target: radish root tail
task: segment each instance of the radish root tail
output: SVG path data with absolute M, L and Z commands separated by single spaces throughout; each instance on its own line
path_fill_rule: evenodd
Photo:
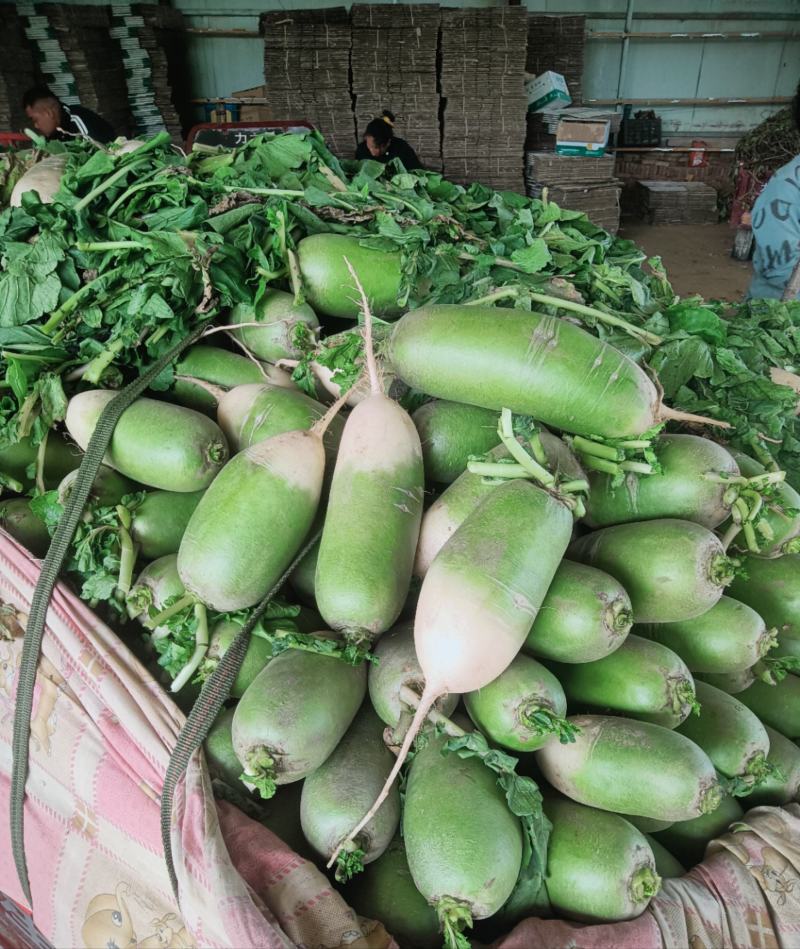
M 401 749 L 381 791 L 366 815 L 340 843 L 328 862 L 327 866 L 328 870 L 336 863 L 340 853 L 350 845 L 369 822 L 376 814 L 388 796 L 389 792 L 403 765 L 411 748 L 412 743 L 417 736 L 430 710 L 440 694 L 430 692 L 426 689 L 423 693 L 413 719 L 404 739 Z
M 717 427 L 719 428 L 730 429 L 731 425 L 727 422 L 676 410 L 662 404 L 659 411 L 659 421 L 681 421 Z
M 360 281 L 349 259 L 345 257 L 343 258 L 354 281 L 355 287 L 361 298 L 361 307 L 364 318 L 364 333 L 366 362 L 370 381 L 371 390 L 373 394 L 383 394 L 374 353 L 372 330 L 372 314 L 366 294 Z

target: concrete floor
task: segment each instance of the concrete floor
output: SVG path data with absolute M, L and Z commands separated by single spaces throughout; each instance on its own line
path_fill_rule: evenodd
M 649 256 L 661 256 L 674 290 L 683 298 L 698 293 L 704 297 L 732 301 L 741 300 L 749 284 L 752 267 L 751 263 L 734 260 L 730 255 L 734 232 L 728 223 L 709 225 L 667 225 L 655 226 L 639 223 L 622 225 L 620 236 L 630 239 L 645 250 Z

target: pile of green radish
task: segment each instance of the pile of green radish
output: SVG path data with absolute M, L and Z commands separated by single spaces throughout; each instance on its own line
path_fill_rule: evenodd
M 283 594 L 304 604 L 297 624 L 319 639 L 352 644 L 370 655 L 361 663 L 306 648 L 273 653 L 269 641 L 253 635 L 229 702 L 204 744 L 213 774 L 240 794 L 265 799 L 265 823 L 299 852 L 333 872 L 345 898 L 362 915 L 380 919 L 403 947 L 462 946 L 472 925 L 491 937 L 527 915 L 554 915 L 578 921 L 618 921 L 640 915 L 666 877 L 682 876 L 750 805 L 788 803 L 800 789 L 800 497 L 781 477 L 702 434 L 704 421 L 664 407 L 656 384 L 636 363 L 572 323 L 536 313 L 482 306 L 431 305 L 399 316 L 374 356 L 370 315 L 395 319 L 397 287 L 380 260 L 329 235 L 324 256 L 303 240 L 298 255 L 309 306 L 276 289 L 257 312 L 231 314 L 231 331 L 246 356 L 204 342 L 185 355 L 167 398 L 141 398 L 125 411 L 114 434 L 94 493 L 106 491 L 110 503 L 142 485 L 148 496 L 127 529 L 138 578 L 126 592 L 129 614 L 158 639 L 170 614 L 190 606 L 196 619 L 195 652 L 171 688 L 191 694 L 197 669 L 229 647 L 244 614 L 268 593 L 317 532 L 320 538 L 295 566 Z M 364 377 L 341 396 L 333 376 L 320 383 L 318 401 L 300 392 L 276 363 L 298 358 L 288 327 L 364 314 Z M 539 786 L 549 836 L 545 853 L 534 853 L 524 821 L 508 790 L 516 758 L 516 774 Z M 87 389 L 71 399 L 65 425 L 72 440 L 84 449 L 110 393 Z M 79 456 L 53 432 L 41 472 L 43 484 L 66 492 Z M 0 504 L 4 526 L 39 554 L 47 540 L 21 498 Z M 430 398 L 410 415 L 386 392 L 389 377 Z M 0 461 L 24 480 L 37 451 L 22 444 Z M 544 885 L 525 888 L 538 858 Z M 488 754 L 460 753 L 481 739 Z M 646 448 L 649 462 L 630 459 Z

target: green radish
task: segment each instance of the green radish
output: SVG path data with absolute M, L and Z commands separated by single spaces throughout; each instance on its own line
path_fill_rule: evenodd
M 538 313 L 478 306 L 441 304 L 422 307 L 406 314 L 396 325 L 389 339 L 387 356 L 396 374 L 413 389 L 435 397 L 496 409 L 508 408 L 514 413 L 533 416 L 542 423 L 570 433 L 613 439 L 641 435 L 666 419 L 688 417 L 661 404 L 658 391 L 646 373 L 628 357 L 572 323 Z
M 178 573 L 176 554 L 170 554 L 152 561 L 142 570 L 126 597 L 127 610 L 131 619 L 137 619 L 146 624 L 150 615 L 160 613 L 165 607 L 166 600 L 184 597 L 185 589 Z M 168 627 L 161 625 L 152 630 L 152 635 L 155 640 L 169 634 Z
M 397 728 L 401 721 L 413 715 L 413 709 L 403 703 L 400 690 L 405 686 L 421 694 L 424 688 L 424 678 L 415 652 L 412 621 L 397 625 L 383 635 L 375 645 L 374 654 L 378 661 L 370 664 L 368 676 L 368 689 L 373 708 L 382 721 L 392 728 Z M 460 695 L 449 693 L 440 697 L 434 704 L 434 708 L 446 717 L 452 714 L 460 699 Z
M 416 754 L 409 769 L 404 800 L 403 831 L 409 868 L 416 887 L 436 911 L 448 949 L 463 945 L 462 929 L 497 912 L 512 893 L 520 872 L 523 850 L 521 822 L 511 811 L 492 771 L 476 758 L 461 759 L 457 754 L 441 754 L 447 737 L 432 735 Z
M 624 587 L 631 599 L 634 623 L 658 623 L 677 622 L 701 615 L 718 602 L 726 585 L 732 581 L 735 563 L 725 555 L 720 539 L 705 528 L 692 522 L 675 519 L 663 519 L 654 521 L 637 522 L 601 529 L 576 540 L 569 549 L 570 557 L 599 568 L 614 576 Z
M 326 407 L 298 390 L 263 383 L 237 386 L 220 399 L 217 415 L 218 422 L 233 451 L 240 451 L 266 439 L 285 432 L 310 429 L 327 411 Z M 340 440 L 343 427 L 342 419 L 337 416 L 332 419 L 323 439 L 328 454 L 334 456 Z
M 234 712 L 234 708 L 222 710 L 213 723 L 203 744 L 203 748 L 210 771 L 230 786 L 244 790 L 240 779 L 241 771 L 241 765 L 233 749 L 231 729 Z
M 193 492 L 207 488 L 228 459 L 228 448 L 222 432 L 214 422 L 202 414 L 180 406 L 141 397 L 133 402 L 122 414 L 114 430 L 104 462 L 130 478 L 152 487 L 181 492 Z M 103 410 L 116 397 L 116 393 L 108 390 L 88 390 L 71 397 L 67 409 L 65 423 L 72 437 L 85 450 Z
M 750 555 L 741 558 L 741 570 L 732 583 L 728 592 L 734 598 L 753 608 L 763 619 L 767 626 L 778 628 L 778 646 L 769 654 L 773 657 L 788 656 L 800 656 L 800 554 L 788 554 L 779 558 L 769 559 Z
M 130 531 L 132 539 L 138 544 L 141 555 L 148 559 L 154 559 L 177 552 L 187 525 L 202 496 L 202 491 L 187 493 L 163 491 L 150 491 L 139 506 L 133 511 Z
M 113 506 L 118 504 L 124 496 L 135 493 L 140 488 L 136 484 L 113 469 L 105 465 L 101 465 L 90 490 L 89 499 L 101 506 Z M 79 472 L 75 469 L 67 474 L 58 485 L 58 500 L 62 505 L 66 503 L 72 491 Z
M 437 914 L 415 886 L 409 868 L 402 837 L 398 834 L 384 853 L 349 884 L 345 892 L 347 902 L 354 907 L 358 914 L 366 918 L 380 920 L 388 931 L 401 945 L 410 949 L 439 949 L 441 942 Z
M 317 540 L 299 562 L 290 576 L 289 581 L 293 589 L 297 594 L 301 601 L 316 609 L 315 586 L 316 565 L 319 551 L 319 540 Z
M 573 734 L 564 719 L 567 709 L 567 702 L 562 688 L 557 678 L 536 660 L 520 653 L 498 677 L 481 689 L 464 695 L 464 701 L 468 714 L 477 727 L 494 743 L 513 750 L 530 752 L 542 747 L 554 733 L 564 742 L 573 740 Z
M 228 322 L 233 328 L 231 334 L 259 359 L 274 363 L 281 359 L 298 358 L 301 354 L 295 343 L 297 327 L 304 327 L 313 335 L 320 327 L 314 310 L 306 303 L 296 304 L 293 294 L 277 289 L 267 289 L 258 299 L 255 305 L 239 303 L 231 310 Z M 240 325 L 255 323 L 260 325 Z
M 269 590 L 291 563 L 312 526 L 320 499 L 325 469 L 325 453 L 322 437 L 340 402 L 307 431 L 285 432 L 251 446 L 233 457 L 206 492 L 192 515 L 183 537 L 178 554 L 178 568 L 186 590 L 198 601 L 220 612 L 234 611 L 255 605 Z
M 774 485 L 774 497 L 766 499 L 755 526 L 760 556 L 776 557 L 791 553 L 800 553 L 800 494 L 785 480 Z M 743 453 L 734 451 L 733 454 L 739 466 L 742 475 L 746 477 L 756 477 L 767 473 L 767 469 L 758 462 Z M 742 542 L 741 535 L 737 535 L 733 542 L 733 546 L 745 549 L 747 545 Z
M 568 719 L 578 730 L 575 743 L 564 745 L 553 739 L 536 753 L 537 762 L 548 782 L 563 794 L 583 804 L 618 813 L 673 821 L 686 820 L 714 810 L 718 805 L 722 791 L 713 766 L 705 752 L 685 736 L 661 726 L 625 718 L 597 715 L 579 715 Z
M 675 651 L 686 663 L 692 672 L 724 674 L 743 671 L 755 665 L 777 643 L 775 629 L 768 629 L 762 618 L 752 608 L 725 595 L 709 610 L 695 618 L 673 623 L 659 623 L 637 626 L 636 632 Z
M 629 597 L 619 582 L 601 570 L 564 559 L 561 563 L 523 646 L 525 652 L 539 657 L 567 663 L 580 663 L 598 660 L 614 652 L 625 640 L 632 626 L 632 610 Z
M 745 796 L 772 772 L 767 763 L 770 744 L 765 728 L 756 716 L 736 698 L 704 682 L 697 682 L 696 693 L 701 706 L 701 714 L 685 721 L 676 730 L 693 741 L 707 753 L 718 772 L 730 779 L 728 791 L 735 796 Z
M 258 363 L 242 355 L 209 345 L 195 345 L 186 350 L 174 367 L 175 380 L 171 393 L 175 401 L 191 409 L 213 415 L 220 399 L 227 390 L 243 384 L 265 382 L 265 373 Z
M 379 317 L 388 318 L 399 316 L 404 308 L 398 301 L 402 279 L 401 254 L 363 246 L 357 237 L 333 234 L 313 234 L 301 240 L 297 248 L 297 256 L 305 296 L 315 311 L 328 316 L 353 319 L 358 317 L 361 308 L 354 292 L 348 260 L 358 274 L 363 275 L 364 288 L 374 314 Z
M 14 498 L 0 501 L 0 529 L 4 530 L 9 534 L 36 557 L 41 559 L 45 556 L 50 545 L 50 535 L 44 521 L 30 509 L 30 500 L 26 498 Z
M 422 578 L 438 552 L 466 518 L 497 485 L 497 481 L 487 480 L 482 475 L 464 471 L 431 505 L 423 515 L 414 568 L 415 575 Z M 570 479 L 585 479 L 585 474 L 574 456 L 561 439 L 543 429 L 539 434 L 539 440 L 546 458 L 546 466 L 553 474 L 560 473 Z M 505 445 L 499 444 L 488 453 L 488 461 L 493 462 L 508 458 L 509 452 Z
M 414 630 L 415 649 L 426 686 L 389 778 L 372 808 L 351 833 L 354 837 L 369 820 L 385 798 L 434 702 L 444 694 L 477 691 L 490 683 L 508 667 L 520 649 L 568 543 L 573 521 L 569 506 L 563 500 L 523 480 L 507 482 L 495 488 L 469 516 L 441 550 L 428 571 L 422 585 L 417 606 Z
M 354 269 L 350 268 L 352 279 L 361 293 L 365 324 L 365 352 L 372 394 L 349 413 L 339 446 L 328 499 L 315 576 L 315 598 L 320 613 L 332 629 L 343 631 L 346 638 L 355 642 L 372 641 L 396 622 L 408 595 L 422 512 L 424 477 L 420 440 L 410 416 L 381 390 L 372 344 L 372 322 L 368 303 Z
M 654 837 L 645 834 L 647 841 L 650 846 L 655 862 L 656 871 L 662 879 L 675 879 L 683 877 L 687 872 L 683 865 Z
M 722 798 L 719 807 L 714 811 L 695 818 L 674 823 L 667 829 L 654 834 L 654 838 L 686 866 L 693 866 L 702 861 L 707 844 L 727 831 L 730 825 L 741 820 L 745 814 L 735 797 L 725 794 Z
M 49 431 L 46 438 L 41 476 L 41 487 L 45 490 L 54 490 L 66 475 L 80 466 L 83 455 L 76 445 L 66 441 L 61 435 L 54 431 Z M 19 483 L 19 493 L 27 493 L 37 486 L 35 474 L 29 474 L 29 468 L 35 472 L 42 446 L 35 446 L 30 435 L 13 444 L 0 448 L 0 473 Z
M 749 708 L 761 721 L 765 726 L 769 726 L 778 731 L 786 737 L 794 741 L 800 740 L 800 677 L 790 674 L 772 686 L 757 678 L 747 689 L 737 694 L 737 699 Z
M 368 704 L 363 707 L 334 751 L 304 782 L 301 803 L 301 823 L 305 837 L 317 853 L 327 860 L 377 794 L 392 766 L 393 756 L 383 743 L 383 724 Z M 400 793 L 395 787 L 372 820 L 339 856 L 336 877 L 341 882 L 347 880 L 381 855 L 389 845 L 398 828 L 400 817 Z
M 414 412 L 412 419 L 418 431 L 422 447 L 426 478 L 430 481 L 450 484 L 465 471 L 471 456 L 480 456 L 497 446 L 499 439 L 497 432 L 499 417 L 497 411 L 444 400 L 434 400 L 423 405 Z
M 244 780 L 255 786 L 263 798 L 271 798 L 277 786 L 302 780 L 318 768 L 331 754 L 349 727 L 366 694 L 366 672 L 363 663 L 355 667 L 339 659 L 306 651 L 290 649 L 280 654 L 265 666 L 248 688 L 237 705 L 232 728 L 234 748 L 244 770 Z
M 642 913 L 660 888 L 660 879 L 657 873 L 653 853 L 644 835 L 621 816 L 582 805 L 568 799 L 545 798 L 544 812 L 553 824 L 548 845 L 545 882 L 550 903 L 562 917 L 589 922 L 615 922 L 634 918 Z
M 609 655 L 593 662 L 578 664 L 552 664 L 551 668 L 562 685 L 570 707 L 602 709 L 672 729 L 681 724 L 692 711 L 698 711 L 694 681 L 688 668 L 677 654 L 665 646 L 631 634 L 619 648 Z
M 726 479 L 739 475 L 739 469 L 733 457 L 726 449 L 709 439 L 689 434 L 665 434 L 654 445 L 660 471 L 645 478 L 630 472 L 619 485 L 611 475 L 594 471 L 589 474 L 590 490 L 586 505 L 586 523 L 595 528 L 635 521 L 653 520 L 659 518 L 679 518 L 698 523 L 713 530 L 729 516 L 732 501 L 726 496 L 730 485 Z
M 647 835 L 667 828 L 672 825 L 673 821 L 667 821 L 651 818 L 635 816 L 636 815 L 626 815 L 626 819 L 635 826 L 638 830 Z
M 766 761 L 772 766 L 773 770 L 749 796 L 747 802 L 748 806 L 780 806 L 800 800 L 800 748 L 793 742 L 771 727 L 764 725 L 771 745 Z
M 738 672 L 723 674 L 719 674 L 697 673 L 696 678 L 713 686 L 731 695 L 735 695 L 745 690 L 756 680 L 756 676 L 752 667 Z

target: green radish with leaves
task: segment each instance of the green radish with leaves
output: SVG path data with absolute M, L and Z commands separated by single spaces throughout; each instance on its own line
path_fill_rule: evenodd
M 151 560 L 177 552 L 187 525 L 202 496 L 202 491 L 188 493 L 163 491 L 150 491 L 132 513 L 130 533 L 142 556 Z
M 600 709 L 670 728 L 678 727 L 692 712 L 699 713 L 693 678 L 685 663 L 675 652 L 665 646 L 631 634 L 619 648 L 609 655 L 593 662 L 578 664 L 553 663 L 550 667 L 562 685 L 571 708 Z
M 334 750 L 354 719 L 366 693 L 366 670 L 363 663 L 355 666 L 334 657 L 307 651 L 289 649 L 276 657 L 264 667 L 247 689 L 236 707 L 232 729 L 234 748 L 243 768 L 243 779 L 254 786 L 264 798 L 272 797 L 277 786 L 302 780 L 319 768 Z
M 769 738 L 770 746 L 767 762 L 773 770 L 750 794 L 747 801 L 748 806 L 782 806 L 788 803 L 800 801 L 800 749 L 796 743 L 790 740 L 771 727 L 763 725 Z
M 631 599 L 634 623 L 665 623 L 691 619 L 707 611 L 719 601 L 724 589 L 733 580 L 735 563 L 725 555 L 721 542 L 713 533 L 695 522 L 666 518 L 653 521 L 635 522 L 601 529 L 576 540 L 570 547 L 569 557 L 611 573 L 623 586 Z
M 768 629 L 763 619 L 752 608 L 727 596 L 723 596 L 710 610 L 694 618 L 673 623 L 659 623 L 636 626 L 636 633 L 670 648 L 682 658 L 693 673 L 729 674 L 749 669 L 765 656 L 778 643 L 776 630 Z
M 782 557 L 771 559 L 749 555 L 741 558 L 741 569 L 730 586 L 729 595 L 753 608 L 763 619 L 768 626 L 778 628 L 778 646 L 769 654 L 773 657 L 790 656 L 800 657 L 800 554 L 788 554 Z
M 703 682 L 697 682 L 696 693 L 701 706 L 701 714 L 685 721 L 676 730 L 693 741 L 706 752 L 717 770 L 728 779 L 727 791 L 734 796 L 746 796 L 773 771 L 767 761 L 770 744 L 765 728 L 756 716 L 736 698 Z
M 374 862 L 369 864 L 347 887 L 345 893 L 347 901 L 364 918 L 379 919 L 400 944 L 415 949 L 440 949 L 441 939 L 437 914 L 415 886 L 410 870 L 402 837 L 398 834 L 383 854 Z
M 427 481 L 450 484 L 464 472 L 471 456 L 481 456 L 497 446 L 499 440 L 497 430 L 499 420 L 498 413 L 492 410 L 445 400 L 434 400 L 424 404 L 413 413 L 412 418 L 420 437 Z
M 367 703 L 361 710 L 336 748 L 323 764 L 305 779 L 301 798 L 301 822 L 305 837 L 318 854 L 327 860 L 380 790 L 393 764 L 393 756 L 383 743 L 383 724 Z M 395 786 L 373 819 L 344 850 L 340 850 L 337 862 L 336 879 L 342 882 L 361 872 L 365 866 L 381 856 L 395 835 L 400 821 L 400 794 Z
M 368 689 L 373 708 L 382 721 L 393 729 L 409 724 L 417 705 L 412 707 L 403 702 L 401 692 L 403 687 L 410 688 L 420 696 L 424 688 L 424 679 L 414 646 L 413 622 L 406 622 L 398 624 L 382 636 L 376 644 L 373 652 L 377 661 L 370 664 L 368 676 Z M 435 701 L 433 709 L 448 717 L 455 709 L 461 695 L 449 693 Z
M 578 435 L 617 439 L 643 435 L 667 419 L 698 419 L 665 407 L 655 386 L 645 372 L 627 356 L 573 324 L 548 315 L 518 310 L 504 310 L 500 317 L 496 308 L 467 305 L 442 304 L 425 306 L 407 313 L 395 326 L 388 343 L 387 357 L 397 375 L 413 389 L 443 399 L 533 416 L 546 425 Z
M 164 610 L 167 602 L 182 598 L 186 593 L 178 572 L 176 553 L 157 559 L 146 565 L 137 578 L 126 597 L 128 615 L 146 625 L 151 617 L 155 616 Z M 157 640 L 169 634 L 169 627 L 157 624 L 152 630 L 152 637 Z
M 770 485 L 771 491 L 766 493 L 755 512 L 753 530 L 755 534 L 757 551 L 760 556 L 773 557 L 800 553 L 800 494 L 784 480 L 776 480 Z M 777 473 L 770 472 L 760 463 L 743 453 L 734 451 L 733 455 L 739 466 L 742 475 L 752 479 L 777 478 Z M 736 549 L 749 550 L 750 546 L 746 535 L 736 534 L 731 544 Z
M 6 484 L 18 493 L 28 493 L 36 486 L 41 490 L 54 490 L 66 475 L 80 466 L 83 455 L 76 445 L 69 442 L 58 433 L 50 430 L 41 444 L 34 445 L 32 436 L 25 436 L 13 444 L 0 448 L 0 486 Z
M 242 355 L 213 346 L 199 344 L 191 347 L 183 353 L 174 368 L 174 382 L 171 392 L 172 398 L 181 405 L 213 416 L 224 393 L 237 386 L 249 383 L 257 383 L 266 381 L 266 371 L 256 362 Z
M 243 784 L 240 779 L 241 765 L 234 751 L 231 732 L 234 708 L 229 708 L 221 711 L 212 725 L 203 743 L 203 748 L 209 769 L 213 775 L 219 778 L 232 787 L 244 790 Z
M 563 742 L 574 740 L 574 730 L 565 719 L 567 704 L 563 689 L 557 678 L 542 665 L 530 657 L 520 653 L 500 675 L 482 689 L 468 693 L 464 697 L 465 706 L 472 721 L 492 742 L 516 751 L 530 752 L 542 747 L 554 734 Z
M 586 523 L 595 528 L 636 521 L 644 521 L 662 518 L 678 518 L 695 522 L 712 530 L 721 524 L 729 515 L 736 491 L 730 482 L 740 474 L 735 458 L 726 449 L 709 439 L 689 434 L 664 434 L 654 444 L 654 453 L 657 464 L 656 473 L 643 477 L 634 472 L 627 473 L 621 483 L 612 475 L 597 471 L 590 472 L 590 491 L 586 506 Z
M 654 837 L 645 834 L 645 837 L 652 851 L 655 862 L 656 872 L 662 880 L 669 879 L 677 879 L 683 877 L 687 872 L 685 868 L 676 857 L 675 857 Z
M 546 797 L 544 807 L 546 815 L 552 824 L 547 857 L 546 887 L 551 904 L 562 917 L 587 922 L 615 922 L 635 918 L 643 912 L 661 887 L 653 853 L 644 835 L 623 817 L 586 806 L 564 798 Z
M 228 447 L 223 434 L 215 422 L 198 412 L 181 406 L 140 397 L 123 412 L 115 428 L 104 461 L 122 474 L 143 484 L 160 489 L 183 492 L 193 492 L 207 488 L 227 461 Z M 87 390 L 72 397 L 68 404 L 65 421 L 68 431 L 81 448 L 85 450 L 102 412 L 116 396 L 115 392 L 107 390 Z
M 420 439 L 408 413 L 382 392 L 372 345 L 372 318 L 368 302 L 356 272 L 347 260 L 353 282 L 361 295 L 365 322 L 365 349 L 372 394 L 353 409 L 347 419 L 337 453 L 316 566 L 315 593 L 318 610 L 332 629 L 342 631 L 347 639 L 356 643 L 373 641 L 396 622 L 408 595 L 422 512 L 424 477 Z
M 675 822 L 669 828 L 655 833 L 653 837 L 686 866 L 690 867 L 702 861 L 708 843 L 727 832 L 730 826 L 743 818 L 744 813 L 737 799 L 724 793 L 718 808 L 713 811 L 689 820 Z
M 220 401 L 217 413 L 217 420 L 233 451 L 240 451 L 266 439 L 285 432 L 309 429 L 324 416 L 327 410 L 325 406 L 299 391 L 265 383 L 238 386 L 226 393 Z M 331 422 L 323 438 L 326 449 L 331 457 L 335 456 L 343 428 L 343 422 L 337 415 Z
M 327 233 L 311 235 L 300 241 L 296 250 L 304 295 L 317 314 L 357 320 L 362 307 L 353 291 L 352 280 L 349 264 L 363 277 L 365 293 L 376 316 L 389 319 L 400 315 L 404 308 L 399 301 L 402 279 L 401 254 L 365 246 L 357 237 Z
M 537 763 L 548 782 L 563 794 L 580 803 L 621 814 L 676 821 L 689 819 L 714 810 L 719 804 L 722 790 L 711 760 L 700 747 L 680 733 L 651 723 L 604 715 L 579 715 L 568 719 L 577 729 L 575 742 L 564 745 L 553 739 L 535 754 Z
M 106 465 L 101 465 L 90 489 L 89 498 L 99 506 L 110 506 L 119 504 L 126 495 L 134 494 L 140 488 L 133 481 Z M 78 469 L 67 473 L 57 487 L 58 499 L 61 504 L 65 505 L 71 494 L 78 476 Z
M 425 719 L 437 699 L 448 693 L 472 692 L 487 686 L 510 665 L 523 643 L 563 555 L 571 533 L 573 520 L 569 502 L 523 480 L 514 480 L 499 486 L 473 511 L 439 553 L 427 573 L 420 592 L 414 624 L 415 649 L 426 687 L 387 782 L 372 807 L 350 834 L 355 837 L 380 806 L 398 774 Z M 513 543 L 496 543 L 502 537 L 513 538 Z M 530 526 L 524 531 L 517 530 L 521 522 Z
M 610 575 L 596 568 L 564 559 L 559 566 L 549 589 L 523 646 L 523 650 L 533 656 L 565 663 L 580 663 L 596 661 L 612 653 L 623 644 L 632 626 L 633 618 L 630 600 L 622 585 Z
M 800 677 L 790 674 L 773 684 L 769 684 L 758 678 L 746 689 L 737 694 L 736 698 L 754 713 L 765 726 L 769 726 L 793 741 L 800 741 Z
M 501 908 L 513 891 L 521 870 L 523 851 L 523 835 L 520 821 L 511 811 L 492 771 L 477 758 L 441 753 L 447 737 L 433 734 L 415 755 L 408 772 L 404 800 L 403 831 L 409 868 L 416 887 L 436 911 L 447 949 L 459 949 L 466 944 L 462 932 L 475 920 L 490 917 Z
M 45 556 L 50 545 L 50 535 L 45 523 L 40 517 L 31 510 L 29 498 L 13 498 L 6 500 L 0 501 L 0 529 L 4 530 L 9 534 L 36 557 L 41 559 Z
M 232 308 L 228 321 L 231 328 L 231 335 L 259 359 L 274 363 L 281 359 L 298 358 L 301 354 L 296 343 L 298 328 L 307 331 L 312 338 L 319 329 L 319 322 L 313 309 L 306 303 L 297 303 L 293 294 L 277 289 L 269 288 L 259 295 L 254 304 L 240 303 Z
M 505 431 L 506 416 L 503 411 L 497 437 L 503 441 L 490 451 L 483 462 L 470 462 L 468 468 L 433 502 L 423 515 L 414 568 L 415 575 L 422 578 L 438 552 L 466 518 L 499 483 L 514 466 L 510 450 L 518 453 L 522 447 L 511 443 L 521 439 L 513 433 L 513 420 L 509 412 Z M 569 482 L 586 484 L 584 472 L 574 455 L 560 438 L 541 428 L 528 440 L 537 457 L 528 459 L 539 464 L 539 474 L 552 479 L 553 484 Z

